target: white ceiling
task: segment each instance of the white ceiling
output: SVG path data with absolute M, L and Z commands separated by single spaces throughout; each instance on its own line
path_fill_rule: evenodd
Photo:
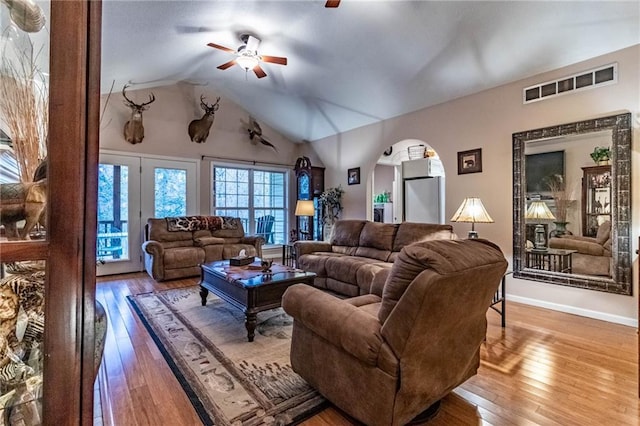
M 326 9 L 323 1 L 123 1 L 105 0 L 103 6 L 102 91 L 107 93 L 114 79 L 116 91 L 129 81 L 137 89 L 188 81 L 206 85 L 202 90 L 232 100 L 261 122 L 277 130 L 294 141 L 315 140 L 564 66 L 640 43 L 640 2 L 546 2 L 373 1 L 343 0 L 338 9 Z M 235 66 L 222 72 L 215 67 L 234 58 L 232 54 L 205 46 L 209 41 L 235 49 L 241 44 L 240 33 L 250 33 L 262 40 L 259 54 L 288 57 L 288 65 L 263 64 L 267 77 L 259 79 Z

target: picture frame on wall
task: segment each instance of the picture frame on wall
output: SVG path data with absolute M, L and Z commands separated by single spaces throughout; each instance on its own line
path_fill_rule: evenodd
M 348 169 L 348 185 L 360 184 L 360 167 L 356 167 L 358 168 L 352 168 Z
M 462 151 L 457 153 L 458 159 L 458 175 L 464 174 L 482 172 L 482 152 L 481 147 L 477 149 Z

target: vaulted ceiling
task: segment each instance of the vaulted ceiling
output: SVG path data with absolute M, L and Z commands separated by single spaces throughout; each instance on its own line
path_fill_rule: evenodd
M 102 91 L 107 93 L 115 79 L 115 91 L 128 82 L 136 89 L 186 82 L 203 86 L 201 90 L 232 100 L 256 118 L 294 141 L 315 140 L 514 81 L 640 43 L 640 2 L 460 1 L 378 1 L 342 0 L 339 9 L 326 9 L 323 1 L 127 1 L 105 0 L 103 6 Z M 259 54 L 288 57 L 288 65 L 263 64 L 267 77 L 260 79 L 236 66 L 223 71 L 216 67 L 234 58 L 231 53 L 208 47 L 211 42 L 234 49 L 242 44 L 238 36 L 247 32 L 261 39 Z

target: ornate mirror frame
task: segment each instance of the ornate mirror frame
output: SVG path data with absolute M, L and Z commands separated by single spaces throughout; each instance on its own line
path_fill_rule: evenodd
M 521 132 L 512 134 L 513 148 L 513 263 L 514 277 L 580 288 L 626 295 L 632 295 L 631 241 L 631 112 L 617 115 Z M 612 278 L 561 273 L 526 268 L 524 263 L 526 233 L 524 216 L 525 208 L 525 146 L 528 141 L 597 132 L 611 130 L 612 188 L 612 255 L 613 263 Z

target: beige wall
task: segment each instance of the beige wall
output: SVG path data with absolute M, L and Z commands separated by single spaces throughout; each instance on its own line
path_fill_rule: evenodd
M 122 128 L 130 116 L 130 110 L 122 102 L 121 87 L 112 93 L 108 102 L 106 95 L 102 97 L 102 105 L 107 104 L 104 115 L 101 121 L 100 149 L 120 152 L 183 158 L 200 159 L 205 156 L 293 165 L 302 151 L 303 145 L 292 142 L 260 122 L 263 136 L 276 147 L 277 151 L 264 145 L 251 142 L 247 131 L 249 127 L 249 114 L 233 102 L 222 98 L 207 141 L 201 144 L 190 141 L 187 130 L 189 122 L 204 115 L 200 105 L 200 94 L 204 94 L 208 103 L 213 103 L 218 95 L 215 91 L 205 86 L 196 86 L 184 84 L 135 91 L 128 88 L 127 95 L 132 101 L 140 103 L 146 102 L 151 91 L 157 99 L 143 115 L 144 120 L 145 136 L 142 143 L 133 145 L 125 141 Z M 201 161 L 200 189 L 199 206 L 202 214 L 208 214 L 210 210 L 210 159 Z M 295 190 L 290 192 L 295 199 Z
M 446 216 L 451 217 L 463 197 L 479 196 L 496 223 L 491 224 L 478 224 L 477 229 L 482 237 L 488 238 L 499 244 L 508 258 L 512 257 L 512 160 L 511 137 L 514 132 L 605 116 L 629 110 L 633 115 L 633 165 L 632 188 L 640 188 L 640 156 L 638 149 L 640 138 L 640 69 L 640 44 L 632 47 L 587 61 L 469 96 L 335 136 L 312 142 L 312 147 L 326 167 L 326 186 L 342 185 L 345 189 L 343 218 L 365 218 L 367 210 L 367 180 L 382 152 L 390 145 L 398 141 L 411 138 L 424 140 L 437 151 L 444 164 L 446 175 Z M 509 278 L 507 292 L 512 299 L 589 316 L 626 323 L 637 321 L 638 298 L 637 257 L 634 254 L 634 297 L 624 296 Z M 538 83 L 566 76 L 613 62 L 618 62 L 618 84 L 570 94 L 526 105 L 522 104 L 522 88 Z M 456 152 L 482 147 L 483 173 L 457 175 Z M 640 235 L 640 195 L 633 198 L 633 250 L 637 249 L 637 240 Z M 346 169 L 360 166 L 363 184 L 348 186 L 346 180 Z M 458 235 L 466 235 L 468 224 L 453 224 Z
M 394 172 L 394 167 L 387 165 L 381 165 L 379 164 L 375 166 L 374 183 L 374 196 L 386 192 L 392 194 L 393 190 Z M 390 201 L 394 201 L 391 198 Z

